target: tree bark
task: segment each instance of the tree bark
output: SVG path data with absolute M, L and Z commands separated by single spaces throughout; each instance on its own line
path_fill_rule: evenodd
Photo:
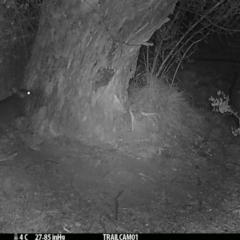
M 33 90 L 36 95 L 32 120 L 32 130 L 41 136 L 48 137 L 65 136 L 91 143 L 102 142 L 117 145 L 121 135 L 130 130 L 131 120 L 127 105 L 127 93 L 128 83 L 135 71 L 138 52 L 141 45 L 145 45 L 152 34 L 168 20 L 167 16 L 171 13 L 175 5 L 176 0 L 151 0 L 147 1 L 135 0 L 85 0 L 81 1 L 69 0 L 59 0 L 55 1 L 44 1 L 38 35 L 26 73 L 26 79 L 28 87 Z

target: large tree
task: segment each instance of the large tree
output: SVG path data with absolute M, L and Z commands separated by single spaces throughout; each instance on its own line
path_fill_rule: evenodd
M 33 50 L 31 59 L 26 72 L 26 80 L 28 87 L 34 90 L 37 105 L 32 120 L 32 126 L 33 130 L 44 137 L 65 136 L 75 139 L 82 140 L 88 143 L 98 142 L 109 143 L 116 146 L 119 141 L 119 134 L 126 133 L 131 129 L 131 113 L 128 109 L 127 89 L 129 81 L 135 72 L 138 50 L 142 45 L 146 45 L 150 36 L 168 20 L 167 16 L 173 11 L 176 0 L 151 0 L 147 1 L 137 0 L 58 0 L 56 1 L 44 1 L 42 5 L 42 11 L 37 38 Z

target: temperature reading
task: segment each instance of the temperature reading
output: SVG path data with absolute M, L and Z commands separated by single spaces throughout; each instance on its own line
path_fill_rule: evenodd
M 20 239 L 21 240 L 28 240 L 28 234 L 20 234 L 18 238 L 17 238 L 15 234 L 14 240 Z

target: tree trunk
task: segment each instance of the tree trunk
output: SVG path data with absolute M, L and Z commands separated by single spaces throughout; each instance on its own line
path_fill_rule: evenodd
M 119 144 L 120 134 L 130 131 L 131 119 L 127 104 L 127 93 L 128 83 L 135 71 L 138 52 L 141 45 L 145 45 L 150 36 L 167 21 L 167 17 L 173 10 L 176 0 L 153 0 L 149 1 L 129 0 L 85 0 L 81 1 L 67 0 L 44 1 L 42 8 L 42 16 L 40 22 L 39 30 L 35 45 L 32 53 L 32 57 L 27 69 L 26 76 L 28 87 L 33 90 L 36 95 L 32 120 L 32 127 L 33 131 L 45 137 L 65 136 L 91 143 L 101 142 L 115 145 Z

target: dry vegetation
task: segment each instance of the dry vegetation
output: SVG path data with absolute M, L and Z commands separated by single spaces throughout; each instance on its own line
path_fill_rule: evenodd
M 239 16 L 240 2 L 236 1 L 192 1 L 187 0 L 178 2 L 174 11 L 170 17 L 170 20 L 157 30 L 149 41 L 151 46 L 143 46 L 140 51 L 138 62 L 138 68 L 134 77 L 130 82 L 128 92 L 131 105 L 129 109 L 131 116 L 132 131 L 135 124 L 135 130 L 138 129 L 142 137 L 152 146 L 157 146 L 163 149 L 167 146 L 172 148 L 176 142 L 187 142 L 197 138 L 204 136 L 203 129 L 207 131 L 208 128 L 204 122 L 204 117 L 199 115 L 199 111 L 196 107 L 197 102 L 193 104 L 192 99 L 188 97 L 187 88 L 179 88 L 179 84 L 176 80 L 176 74 L 182 64 L 190 61 L 190 57 L 197 49 L 198 43 L 206 40 L 211 34 L 216 33 L 220 36 L 233 34 L 240 31 L 238 26 Z M 181 78 L 181 82 L 186 82 L 190 86 L 195 84 Z M 158 151 L 156 147 L 155 151 L 150 148 L 155 154 Z

